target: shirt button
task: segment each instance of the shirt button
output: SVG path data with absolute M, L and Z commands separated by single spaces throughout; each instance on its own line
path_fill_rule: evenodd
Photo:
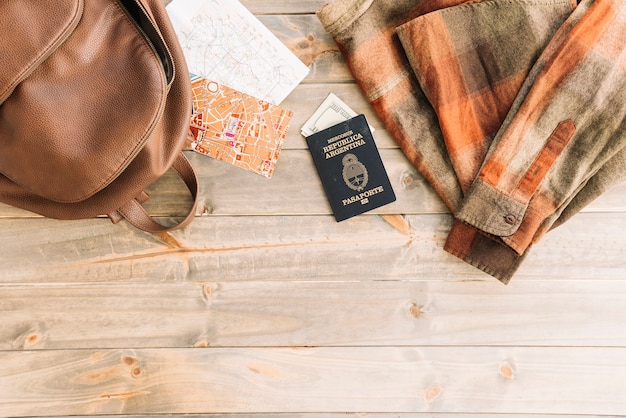
M 516 220 L 516 217 L 513 215 L 509 215 L 511 214 L 504 216 L 504 220 L 508 225 L 512 225 L 515 224 Z

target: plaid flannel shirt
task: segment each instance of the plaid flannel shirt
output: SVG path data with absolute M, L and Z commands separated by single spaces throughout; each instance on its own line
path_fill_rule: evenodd
M 455 219 L 444 249 L 507 284 L 534 243 L 548 231 L 561 224 L 612 185 L 626 179 L 626 0 L 531 0 L 332 0 L 317 13 L 320 21 L 337 42 L 359 86 L 399 146 L 452 211 Z

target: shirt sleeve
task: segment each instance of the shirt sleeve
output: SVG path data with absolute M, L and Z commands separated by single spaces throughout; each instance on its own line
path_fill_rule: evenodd
M 398 35 L 412 69 L 424 92 L 436 112 L 450 160 L 465 195 L 472 194 L 475 202 L 479 202 L 484 206 L 476 209 L 475 222 L 489 228 L 489 232 L 471 228 L 469 224 L 455 222 L 449 241 L 456 246 L 447 248 L 455 255 L 504 282 L 509 281 L 528 251 L 519 254 L 500 239 L 497 234 L 507 234 L 512 224 L 524 216 L 525 206 L 515 201 L 511 202 L 503 195 L 492 201 L 483 201 L 484 194 L 475 181 L 491 145 L 535 63 L 555 34 L 576 8 L 576 2 L 571 0 L 538 0 L 516 1 L 492 0 L 458 5 L 445 8 L 419 16 L 397 28 Z M 506 211 L 506 217 L 496 216 L 483 219 L 496 206 Z M 569 125 L 565 123 L 557 138 L 564 137 Z M 461 200 L 458 206 L 468 202 Z
M 554 36 L 528 77 L 510 112 L 496 136 L 478 175 L 465 196 L 456 215 L 456 220 L 445 246 L 446 250 L 473 264 L 481 257 L 481 251 L 471 240 L 489 239 L 506 246 L 521 256 L 552 227 L 557 214 L 563 212 L 576 195 L 600 172 L 603 179 L 613 176 L 604 166 L 621 153 L 626 143 L 626 26 L 626 1 L 589 0 L 582 2 Z

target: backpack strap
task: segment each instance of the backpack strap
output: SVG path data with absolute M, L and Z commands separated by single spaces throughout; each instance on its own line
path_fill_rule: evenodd
M 195 217 L 197 202 L 197 198 L 199 190 L 198 181 L 194 170 L 191 164 L 184 154 L 181 152 L 173 163 L 172 167 L 182 179 L 191 193 L 193 198 L 194 204 L 185 218 L 178 223 L 172 226 L 165 226 L 156 222 L 147 212 L 142 205 L 145 200 L 145 193 L 128 202 L 112 213 L 108 215 L 115 224 L 123 218 L 137 228 L 146 232 L 155 233 L 166 232 L 182 228 L 189 224 Z

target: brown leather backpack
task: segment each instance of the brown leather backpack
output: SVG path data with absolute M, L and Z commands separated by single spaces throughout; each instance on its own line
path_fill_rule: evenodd
M 0 1 L 0 167 L 0 201 L 49 217 L 61 219 L 76 219 L 107 215 L 115 222 L 125 218 L 138 228 L 154 233 L 185 226 L 194 216 L 195 208 L 176 226 L 164 226 L 155 222 L 140 205 L 147 197 L 144 191 L 171 167 L 179 173 L 196 200 L 198 185 L 193 168 L 182 153 L 191 113 L 191 98 L 189 74 L 179 45 L 161 0 L 21 0 L 17 1 Z

